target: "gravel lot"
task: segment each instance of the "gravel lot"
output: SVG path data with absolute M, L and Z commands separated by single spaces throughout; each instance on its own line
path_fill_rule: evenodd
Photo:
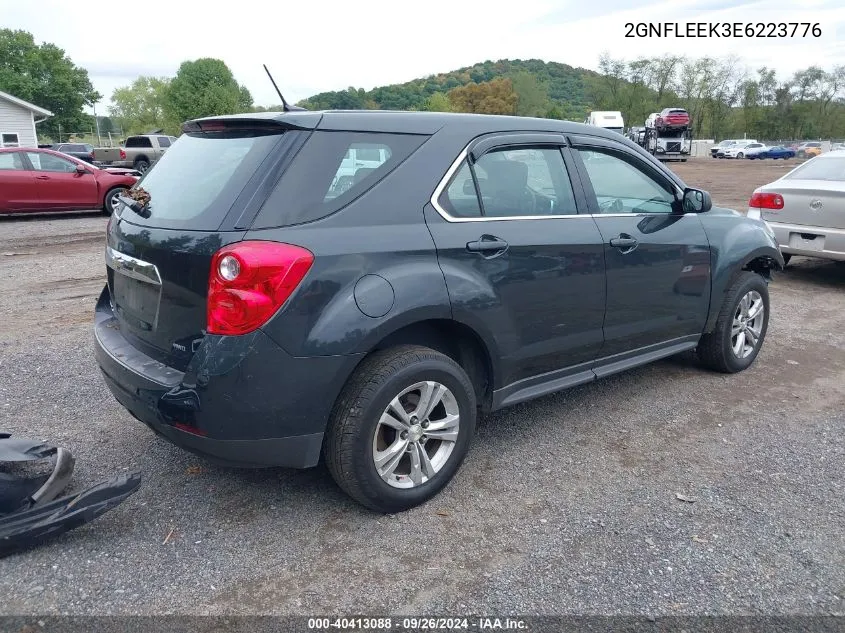
M 0 611 L 7 614 L 247 614 L 383 613 L 602 614 L 844 614 L 845 603 L 845 269 L 800 257 L 771 286 L 773 315 L 767 341 L 755 366 L 730 378 L 698 369 L 689 356 L 681 356 L 499 413 L 483 422 L 468 459 L 453 483 L 431 503 L 398 516 L 377 516 L 360 509 L 337 489 L 323 467 L 307 471 L 242 471 L 217 468 L 160 440 L 116 405 L 93 361 L 91 322 L 94 301 L 104 282 L 102 214 L 0 221 L 0 429 L 69 447 L 77 458 L 74 490 L 128 468 L 141 468 L 146 479 L 140 491 L 113 512 L 41 548 L 0 560 Z M 688 182 L 710 188 L 715 202 L 743 209 L 752 189 L 784 172 L 785 164 L 700 160 L 674 166 Z

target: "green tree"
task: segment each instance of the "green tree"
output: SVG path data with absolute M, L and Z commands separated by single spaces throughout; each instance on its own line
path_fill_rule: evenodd
M 433 112 L 451 112 L 453 108 L 448 96 L 441 92 L 434 92 L 427 100 L 425 106 L 425 110 Z
M 85 105 L 92 105 L 101 99 L 101 95 L 94 90 L 86 70 L 76 66 L 66 55 L 63 50 L 50 43 L 37 44 L 31 34 L 22 30 L 0 29 L 0 90 L 8 93 L 51 111 L 54 115 L 39 125 L 39 133 L 57 139 L 60 130 L 75 131 L 82 129 L 90 129 L 90 118 L 82 112 Z
M 163 128 L 173 132 L 173 128 L 178 126 L 179 121 L 168 121 L 166 117 L 167 98 L 170 79 L 140 76 L 131 85 L 119 88 L 114 91 L 111 98 L 112 104 L 109 108 L 109 113 L 119 124 L 125 134 L 135 134 L 144 133 L 154 129 Z
M 168 120 L 183 122 L 192 119 L 207 116 L 230 114 L 252 110 L 252 97 L 247 89 L 237 83 L 231 71 L 222 60 L 210 58 L 202 58 L 196 60 L 183 62 L 174 78 L 170 81 L 165 102 L 165 115 Z
M 536 117 L 542 117 L 550 108 L 550 103 L 547 84 L 539 79 L 536 74 L 526 71 L 521 71 L 514 74 L 511 78 L 513 89 L 518 96 L 516 113 L 521 116 Z

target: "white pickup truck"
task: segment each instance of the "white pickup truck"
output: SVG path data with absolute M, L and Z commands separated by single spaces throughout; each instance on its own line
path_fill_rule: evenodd
M 143 174 L 150 168 L 177 139 L 171 136 L 154 134 L 148 135 L 129 136 L 123 146 L 115 148 L 94 148 L 94 164 L 99 166 L 132 168 Z

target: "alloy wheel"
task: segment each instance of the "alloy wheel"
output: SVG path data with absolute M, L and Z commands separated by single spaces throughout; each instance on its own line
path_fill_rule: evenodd
M 756 350 L 760 342 L 765 318 L 765 307 L 762 296 L 755 290 L 751 290 L 743 296 L 738 305 L 734 315 L 731 332 L 731 345 L 734 355 L 740 359 L 747 358 Z
M 373 461 L 379 476 L 392 487 L 405 489 L 417 487 L 431 480 L 447 463 L 455 447 L 460 430 L 460 415 L 457 401 L 453 393 L 444 385 L 435 381 L 423 381 L 410 386 L 393 398 L 382 414 L 374 433 L 372 448 Z

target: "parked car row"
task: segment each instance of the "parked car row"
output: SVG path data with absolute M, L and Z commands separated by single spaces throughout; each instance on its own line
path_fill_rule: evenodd
M 795 157 L 802 158 L 811 158 L 822 153 L 822 142 L 807 142 L 799 144 L 768 146 L 754 139 L 725 139 L 710 149 L 711 157 L 716 158 L 752 158 L 763 159 L 767 158 L 778 159 L 787 159 Z M 832 145 L 831 150 L 840 149 L 836 145 Z

